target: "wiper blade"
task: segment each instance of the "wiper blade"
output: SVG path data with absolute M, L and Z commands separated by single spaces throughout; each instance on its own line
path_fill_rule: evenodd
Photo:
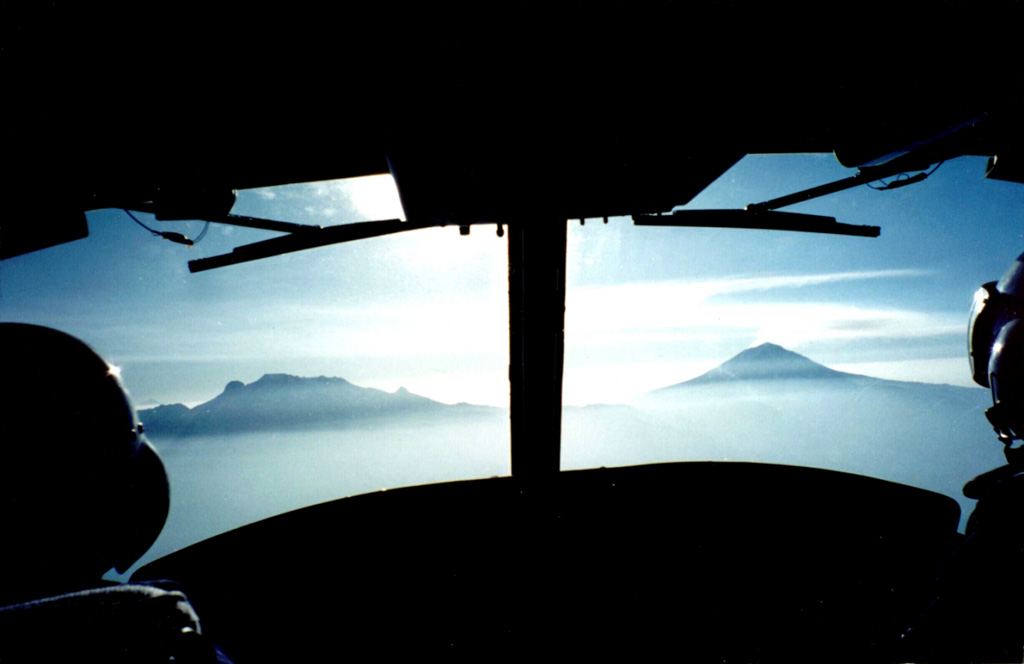
M 402 221 L 398 218 L 388 220 L 363 222 L 325 227 L 301 226 L 301 230 L 285 236 L 274 238 L 237 247 L 231 253 L 189 261 L 189 270 L 193 273 L 313 248 L 435 226 L 438 224 Z M 212 220 L 221 223 L 232 223 L 228 221 Z M 271 222 L 284 224 L 285 222 Z
M 868 237 L 879 237 L 881 227 L 873 226 L 862 226 L 840 223 L 833 218 L 824 216 L 766 210 L 715 210 L 678 210 L 669 215 L 633 215 L 634 225 L 644 226 L 703 227 L 793 231 Z

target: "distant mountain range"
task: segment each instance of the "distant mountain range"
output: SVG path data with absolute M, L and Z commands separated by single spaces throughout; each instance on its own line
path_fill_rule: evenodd
M 1000 448 L 983 413 L 991 403 L 985 390 L 943 385 L 886 380 L 833 370 L 773 343 L 748 349 L 699 377 L 647 393 L 629 405 L 566 408 L 563 412 L 563 467 L 614 465 L 693 458 L 758 460 L 843 469 L 909 483 L 932 458 L 945 461 L 927 472 L 943 474 L 935 483 L 955 493 L 966 479 L 960 472 L 981 472 L 1001 463 Z M 138 412 L 151 438 L 267 432 L 463 422 L 475 415 L 503 415 L 504 409 L 464 404 L 448 405 L 399 389 L 393 393 L 355 385 L 341 378 L 305 378 L 282 374 L 269 374 L 250 384 L 230 382 L 219 396 L 191 409 L 181 404 L 163 405 Z
M 191 409 L 182 404 L 164 405 L 139 411 L 139 416 L 149 436 L 181 436 L 242 433 L 260 431 L 333 428 L 371 425 L 375 423 L 409 417 L 448 414 L 466 415 L 498 410 L 469 404 L 447 405 L 409 392 L 403 387 L 392 393 L 377 389 L 361 387 L 337 377 L 300 377 L 284 374 L 268 374 L 247 385 L 237 380 L 228 383 L 220 395 Z
M 968 479 L 1003 463 L 1001 449 L 983 413 L 992 402 L 986 390 L 942 385 L 886 380 L 833 370 L 772 343 L 745 350 L 702 376 L 645 394 L 630 404 L 563 409 L 562 464 L 563 469 L 687 460 L 732 460 L 791 464 L 843 470 L 931 489 L 957 498 L 966 512 L 973 506 L 959 491 Z M 391 392 L 357 386 L 341 378 L 303 378 L 282 374 L 269 374 L 248 385 L 233 380 L 218 397 L 191 409 L 178 403 L 138 411 L 150 438 L 161 445 L 165 438 L 311 430 L 367 429 L 359 440 L 401 439 L 404 434 L 388 427 L 434 432 L 445 441 L 507 435 L 507 410 L 466 404 L 446 405 L 401 389 Z

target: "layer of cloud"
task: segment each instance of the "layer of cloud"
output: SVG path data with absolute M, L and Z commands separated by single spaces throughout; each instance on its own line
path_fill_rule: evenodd
M 728 328 L 754 336 L 757 343 L 770 341 L 792 348 L 807 341 L 829 339 L 921 337 L 962 333 L 963 319 L 934 312 L 879 307 L 870 305 L 847 306 L 824 302 L 773 302 L 768 292 L 842 282 L 904 279 L 926 276 L 926 272 L 915 270 L 881 270 L 871 271 L 738 278 L 703 282 L 656 282 L 580 288 L 571 292 L 567 304 L 567 334 L 592 343 L 615 343 L 615 339 L 683 339 L 715 335 Z M 750 294 L 746 302 L 716 302 L 717 296 Z

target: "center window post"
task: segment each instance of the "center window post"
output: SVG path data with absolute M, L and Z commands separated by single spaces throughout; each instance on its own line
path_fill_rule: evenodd
M 510 377 L 511 401 L 512 475 L 527 480 L 543 479 L 557 474 L 560 468 L 560 447 L 564 342 L 566 243 L 566 221 L 562 219 L 543 219 L 525 224 L 514 223 L 509 226 Z

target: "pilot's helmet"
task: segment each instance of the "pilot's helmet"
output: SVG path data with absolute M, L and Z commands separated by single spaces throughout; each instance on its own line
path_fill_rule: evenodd
M 0 549 L 0 599 L 12 599 L 12 595 L 55 594 L 96 584 L 111 567 L 123 573 L 152 545 L 162 528 L 169 508 L 169 488 L 164 468 L 154 449 L 143 438 L 134 412 L 115 370 L 84 343 L 57 330 L 26 324 L 0 323 L 0 429 L 0 526 L 5 540 Z
M 1024 253 L 1011 266 L 999 281 L 987 283 L 976 293 L 972 307 L 968 338 L 971 367 L 975 382 L 991 389 L 994 406 L 986 412 L 1001 441 L 1009 445 L 1024 438 Z

